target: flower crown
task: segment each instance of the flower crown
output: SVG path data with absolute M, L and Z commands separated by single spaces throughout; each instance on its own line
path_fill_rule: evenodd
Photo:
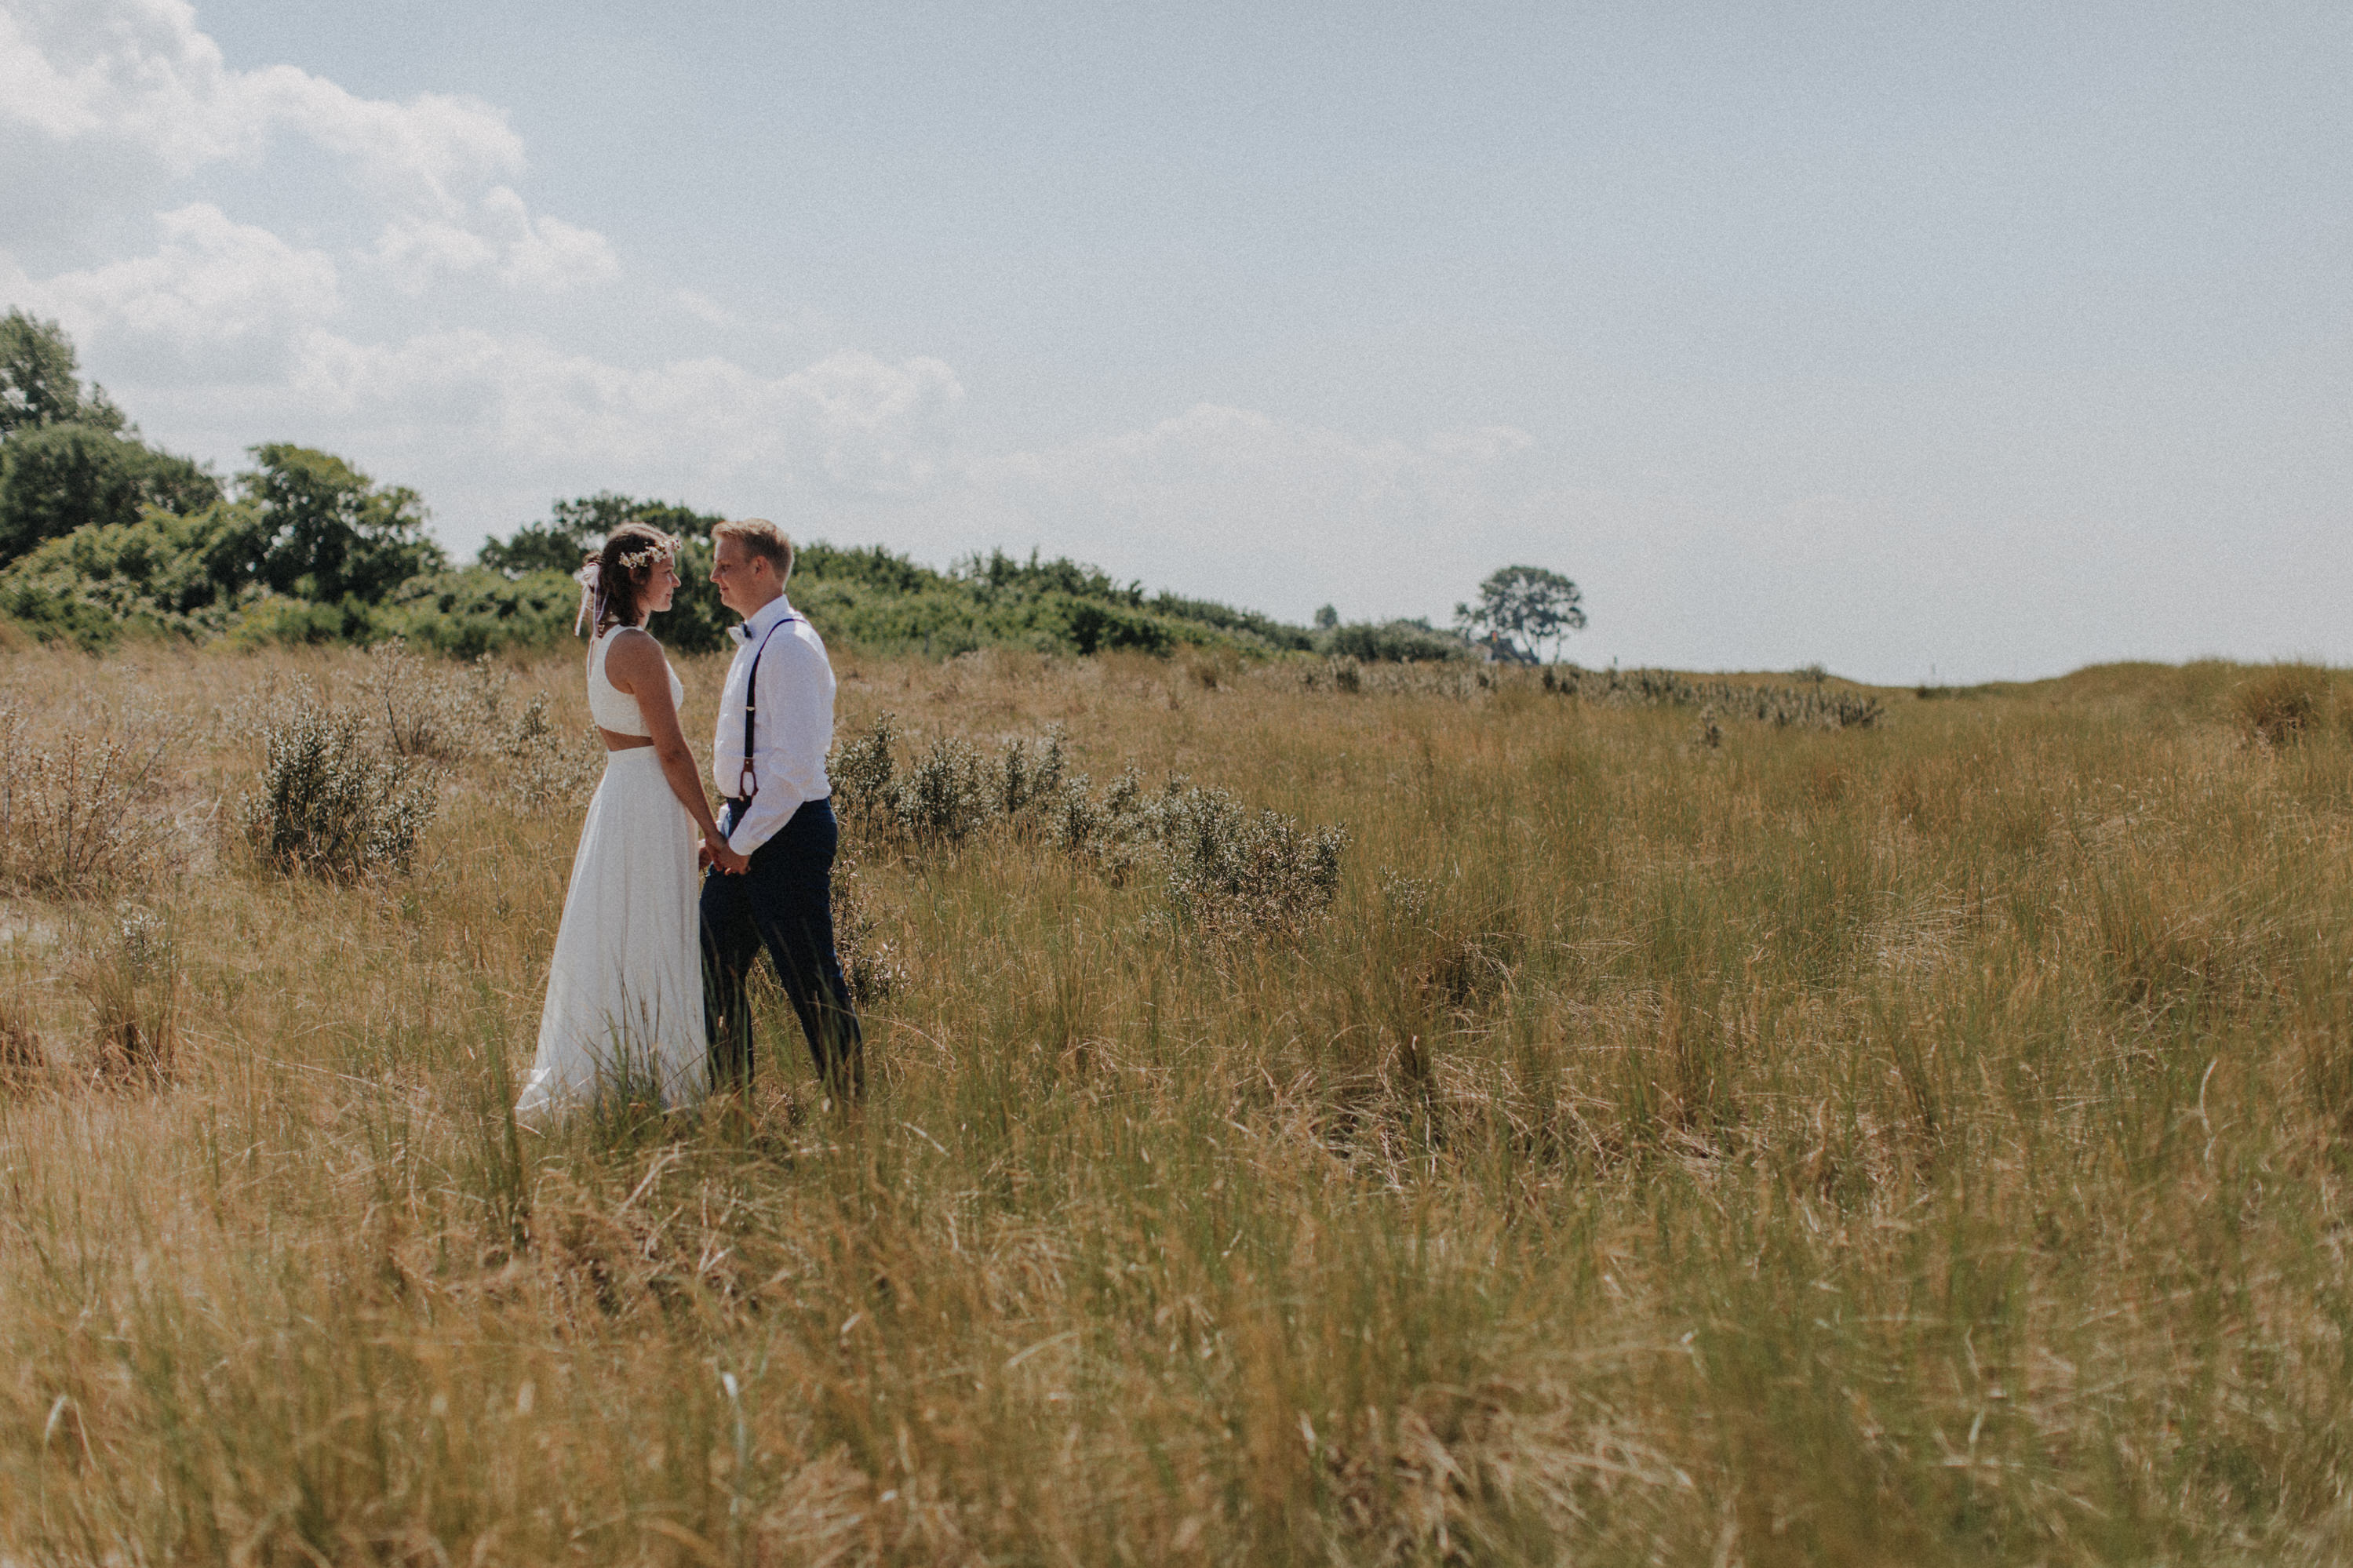
M 633 573 L 658 561 L 668 561 L 674 558 L 678 542 L 674 540 L 668 540 L 659 544 L 650 544 L 644 548 L 617 557 L 617 565 Z

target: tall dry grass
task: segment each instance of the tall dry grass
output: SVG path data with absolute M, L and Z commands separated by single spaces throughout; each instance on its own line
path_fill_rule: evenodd
M 868 1019 L 874 1091 L 857 1113 L 823 1110 L 783 1006 L 765 1002 L 763 1082 L 750 1103 L 522 1134 L 504 1113 L 532 1036 L 578 815 L 570 798 L 516 788 L 517 749 L 437 739 L 394 710 L 378 742 L 439 770 L 413 871 L 337 881 L 275 873 L 237 827 L 272 712 L 380 697 L 382 665 L 353 655 L 144 655 L 108 661 L 12 654 L 5 694 L 37 735 L 176 725 L 152 807 L 161 847 L 133 883 L 19 892 L 5 906 L 8 1037 L 42 1045 L 0 1092 L 0 1560 L 29 1563 L 2336 1562 L 2353 1538 L 2353 1282 L 2344 1220 L 2353 1106 L 2353 738 L 2324 723 L 2252 742 L 2232 668 L 2105 670 L 2016 694 L 1888 699 L 1879 727 L 1835 731 L 1584 700 L 1524 679 L 1416 689 L 1137 659 L 840 662 L 845 735 L 892 711 L 913 756 L 985 757 L 1059 724 L 1068 769 L 1157 792 L 1175 775 L 1345 839 L 1325 913 L 1237 931 L 1204 916 L 1179 862 L 1062 853 L 1043 828 L 944 834 L 852 821 L 863 916 L 899 969 Z M 121 938 L 125 906 L 168 915 L 177 1048 L 169 1075 L 100 1074 L 83 956 Z M 407 673 L 451 703 L 496 683 L 509 716 L 544 694 L 532 754 L 568 755 L 576 672 L 559 662 Z M 690 732 L 707 729 L 717 667 L 688 667 Z

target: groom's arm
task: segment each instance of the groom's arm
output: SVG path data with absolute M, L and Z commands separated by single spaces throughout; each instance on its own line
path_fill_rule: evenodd
M 758 790 L 740 821 L 732 823 L 727 842 L 737 853 L 749 856 L 786 826 L 802 803 L 826 795 L 824 759 L 831 741 L 833 681 L 824 651 L 800 637 L 789 634 L 774 639 L 757 674 L 758 733 L 754 768 Z

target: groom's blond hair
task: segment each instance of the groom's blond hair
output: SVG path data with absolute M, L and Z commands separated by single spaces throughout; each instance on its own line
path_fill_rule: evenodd
M 721 521 L 712 530 L 713 543 L 729 539 L 736 540 L 747 552 L 766 558 L 775 569 L 779 585 L 788 580 L 793 567 L 795 552 L 790 540 L 777 525 L 769 520 L 755 518 Z

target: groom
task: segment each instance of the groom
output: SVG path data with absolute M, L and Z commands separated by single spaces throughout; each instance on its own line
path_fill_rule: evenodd
M 794 558 L 791 543 L 773 521 L 755 520 L 723 521 L 712 530 L 716 556 L 711 577 L 724 605 L 744 619 L 730 631 L 737 648 L 723 690 L 714 744 L 714 774 L 725 804 L 718 824 L 730 849 L 749 860 L 739 872 L 716 866 L 706 873 L 700 904 L 706 964 L 706 1020 L 714 1089 L 749 1088 L 754 1052 L 744 984 L 764 946 L 799 1019 L 828 1094 L 849 1101 L 863 1090 L 862 1036 L 835 947 L 829 877 L 839 835 L 824 762 L 831 742 L 835 680 L 821 639 L 784 597 Z

